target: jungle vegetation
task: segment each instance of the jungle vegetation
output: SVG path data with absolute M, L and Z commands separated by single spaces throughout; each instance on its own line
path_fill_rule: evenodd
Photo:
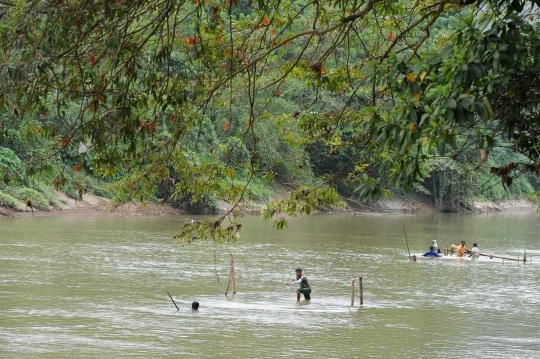
M 115 199 L 114 203 L 162 199 L 195 213 L 212 213 L 221 199 L 236 205 L 251 200 L 268 201 L 264 217 L 274 219 L 278 229 L 287 225 L 286 216 L 294 216 L 339 203 L 339 194 L 368 202 L 390 195 L 425 196 L 444 212 L 467 209 L 474 198 L 498 199 L 521 195 L 534 197 L 540 172 L 539 150 L 540 72 L 540 0 L 256 0 L 132 0 L 62 0 L 22 1 L 0 1 L 0 119 L 0 202 L 16 209 L 18 198 L 45 209 L 56 204 L 51 188 L 62 189 L 75 198 L 89 191 Z M 234 240 L 241 226 L 234 221 L 235 207 L 214 221 L 186 224 L 177 235 L 181 238 L 204 237 L 217 241 Z M 275 184 L 289 186 L 289 198 L 270 201 Z

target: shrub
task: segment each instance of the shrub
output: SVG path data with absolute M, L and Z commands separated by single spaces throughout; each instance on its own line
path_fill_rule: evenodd
M 84 184 L 89 191 L 90 192 L 97 196 L 106 198 L 111 199 L 113 198 L 114 194 L 109 188 L 109 184 L 101 180 L 91 177 L 86 177 L 84 180 Z
M 31 188 L 34 189 L 42 194 L 44 198 L 48 201 L 49 205 L 59 208 L 61 207 L 60 203 L 51 187 L 47 186 L 45 183 L 41 182 L 37 182 L 37 183 L 31 185 Z
M 0 146 L 0 168 L 8 170 L 12 170 L 16 169 L 21 166 L 21 162 L 20 160 L 17 156 L 11 149 L 4 147 Z
M 69 198 L 77 200 L 81 200 L 81 197 L 79 193 L 69 181 L 66 185 L 64 185 L 62 189 L 63 189 L 66 194 Z
M 13 177 L 14 177 L 16 172 L 21 166 L 21 160 L 17 156 L 11 149 L 4 147 L 0 146 L 0 180 L 3 180 L 7 182 Z
M 207 214 L 217 214 L 219 211 L 219 204 L 217 199 L 214 194 L 205 194 L 200 201 L 196 202 L 191 202 L 191 196 L 187 195 L 170 202 L 171 206 L 184 210 L 190 214 L 202 215 Z
M 34 189 L 26 187 L 19 188 L 13 189 L 11 194 L 18 199 L 26 203 L 29 199 L 30 200 L 33 208 L 40 210 L 47 211 L 51 210 L 48 199 L 44 195 L 38 191 Z
M 17 211 L 22 211 L 22 208 L 19 201 L 11 196 L 1 191 L 0 192 L 0 206 L 3 206 L 11 208 Z

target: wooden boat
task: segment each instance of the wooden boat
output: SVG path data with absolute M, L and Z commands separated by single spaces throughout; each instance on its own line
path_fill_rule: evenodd
M 526 253 L 522 256 L 520 258 L 520 254 L 517 255 L 517 258 L 513 258 L 502 256 L 495 255 L 487 253 L 479 253 L 479 256 L 485 258 L 494 259 L 499 259 L 526 263 Z M 444 250 L 444 254 L 443 257 L 456 258 L 473 258 L 468 256 L 472 253 L 469 249 L 466 253 L 463 257 L 454 256 L 457 252 L 457 246 L 453 245 L 452 244 L 449 248 L 447 242 L 447 246 Z
M 461 257 L 454 255 L 442 255 L 438 257 L 430 256 L 425 257 L 421 254 L 416 255 L 418 261 L 448 261 L 446 260 L 455 261 L 463 261 L 498 262 L 511 261 L 519 263 L 526 263 L 526 259 L 521 256 L 518 260 L 518 258 L 513 258 L 482 253 L 481 253 L 479 257 L 475 258 L 468 255 Z

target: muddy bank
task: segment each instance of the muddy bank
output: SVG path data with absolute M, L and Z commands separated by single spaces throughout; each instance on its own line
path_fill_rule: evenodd
M 412 201 L 398 198 L 382 199 L 375 203 L 361 203 L 354 200 L 342 197 L 346 204 L 340 211 L 351 213 L 406 213 L 435 212 L 438 210 L 431 204 L 418 201 Z M 475 201 L 473 207 L 463 211 L 465 213 L 481 213 L 499 211 L 522 210 L 529 210 L 534 211 L 539 205 L 525 198 L 520 199 L 511 199 L 500 201 Z
M 475 201 L 475 207 L 474 205 L 475 212 L 505 211 L 510 210 L 526 209 L 530 209 L 535 210 L 539 205 L 527 199 L 514 199 L 512 200 L 508 200 L 493 202 L 479 201 Z
M 85 215 L 104 214 L 129 217 L 136 216 L 183 215 L 190 215 L 186 212 L 174 208 L 167 204 L 155 203 L 149 201 L 126 204 L 113 209 L 111 204 L 111 200 L 90 194 L 85 194 L 82 200 L 76 200 L 69 198 L 62 192 L 57 192 L 58 206 L 49 211 L 42 211 L 31 208 L 21 202 L 20 207 L 23 211 L 17 211 L 7 207 L 0 206 L 0 217 L 52 216 L 59 215 Z M 366 214 L 373 213 L 405 213 L 409 214 L 438 211 L 431 204 L 397 198 L 382 199 L 375 203 L 362 203 L 356 200 L 339 196 L 345 205 L 338 208 L 326 208 L 317 212 Z M 528 210 L 534 211 L 539 205 L 525 198 L 493 202 L 487 201 L 475 201 L 472 210 L 467 210 L 467 213 L 480 213 L 497 211 Z M 260 215 L 265 207 L 265 203 L 256 203 L 251 201 L 248 203 L 241 203 L 231 212 L 237 215 Z M 218 215 L 230 212 L 233 205 L 224 201 L 219 201 L 219 211 Z M 285 197 L 282 193 L 280 197 Z
M 23 211 L 17 211 L 7 207 L 0 207 L 0 216 L 9 217 L 48 216 L 63 215 L 67 214 L 72 215 L 85 215 L 106 214 L 118 216 L 147 216 L 170 215 L 181 214 L 181 212 L 166 204 L 158 204 L 148 201 L 121 205 L 117 209 L 112 209 L 111 200 L 90 194 L 85 194 L 82 200 L 75 200 L 66 196 L 64 192 L 57 192 L 56 196 L 59 203 L 57 207 L 53 207 L 50 211 L 43 211 L 31 208 L 21 202 L 20 205 Z

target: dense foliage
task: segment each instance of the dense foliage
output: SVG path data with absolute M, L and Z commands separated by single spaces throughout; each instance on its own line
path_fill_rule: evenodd
M 0 151 L 0 169 L 7 185 L 11 180 L 39 192 L 37 182 L 48 182 L 78 197 L 90 189 L 108 196 L 114 193 L 117 204 L 132 200 L 161 199 L 197 213 L 214 212 L 220 199 L 236 205 L 213 223 L 188 223 L 179 234 L 179 238 L 208 237 L 217 240 L 234 240 L 240 225 L 232 221 L 227 225 L 222 221 L 248 199 L 270 199 L 272 182 L 290 186 L 290 197 L 269 203 L 264 216 L 277 218 L 278 229 L 286 225 L 284 214 L 293 216 L 338 203 L 338 191 L 373 201 L 390 192 L 412 191 L 432 197 L 441 211 L 468 208 L 471 198 L 484 195 L 499 199 L 503 190 L 525 195 L 534 191 L 523 172 L 539 177 L 538 142 L 538 114 L 540 54 L 538 0 L 489 1 L 429 0 L 414 1 L 359 0 L 315 1 L 295 0 L 245 1 L 107 1 L 53 0 L 0 3 L 0 72 L 2 76 L 0 110 L 2 114 L 0 145 L 14 152 Z M 113 183 L 110 191 L 93 184 L 97 178 Z M 489 193 L 496 186 L 491 175 L 503 181 L 504 189 Z M 26 190 L 19 197 L 35 197 L 36 193 Z

